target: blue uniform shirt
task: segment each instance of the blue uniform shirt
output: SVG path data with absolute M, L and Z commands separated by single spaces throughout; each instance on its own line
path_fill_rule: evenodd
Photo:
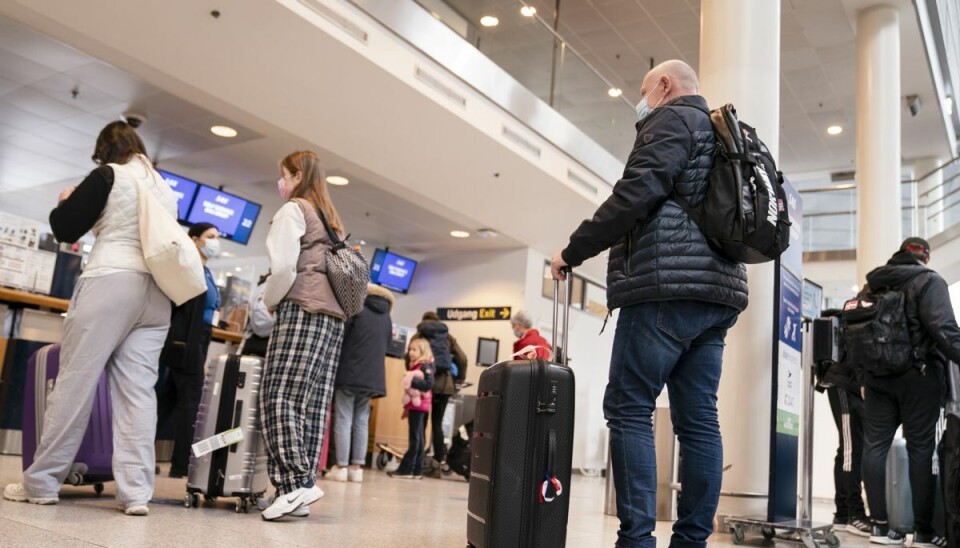
M 206 304 L 204 311 L 204 322 L 208 325 L 212 325 L 214 313 L 220 306 L 220 296 L 219 291 L 211 272 L 207 267 L 204 267 L 205 278 L 207 283 Z

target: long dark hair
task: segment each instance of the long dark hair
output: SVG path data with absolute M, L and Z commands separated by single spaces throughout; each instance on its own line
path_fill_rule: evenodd
M 342 235 L 346 232 L 340 217 L 329 195 L 325 174 L 317 155 L 311 151 L 297 151 L 290 154 L 281 161 L 281 165 L 292 175 L 302 173 L 301 182 L 293 191 L 291 197 L 304 199 L 323 212 L 332 229 Z
M 102 165 L 113 163 L 118 164 L 126 164 L 137 154 L 146 155 L 145 147 L 143 142 L 133 127 L 123 121 L 116 121 L 105 126 L 98 136 L 92 160 L 96 163 Z

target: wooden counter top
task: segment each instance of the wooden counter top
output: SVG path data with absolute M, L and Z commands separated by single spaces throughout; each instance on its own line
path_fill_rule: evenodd
M 12 289 L 4 287 L 0 287 L 0 302 L 5 303 L 35 306 L 61 312 L 67 311 L 69 304 L 69 300 Z M 213 328 L 212 339 L 224 342 L 240 343 L 242 340 L 242 334 L 223 330 L 218 328 Z

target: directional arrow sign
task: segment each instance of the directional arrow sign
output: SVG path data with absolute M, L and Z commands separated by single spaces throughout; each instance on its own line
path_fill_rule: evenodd
M 493 307 L 441 308 L 436 309 L 441 321 L 488 321 L 509 320 L 512 315 L 512 307 L 498 306 Z

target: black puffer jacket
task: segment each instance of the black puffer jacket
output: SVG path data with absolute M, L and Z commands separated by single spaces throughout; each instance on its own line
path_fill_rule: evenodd
M 392 322 L 390 314 L 395 298 L 389 291 L 378 286 L 368 285 L 368 292 L 363 309 L 359 314 L 348 319 L 345 326 L 345 332 L 340 362 L 335 381 L 335 387 L 349 389 L 378 398 L 386 395 L 385 371 L 385 359 L 387 346 L 392 337 Z
M 744 265 L 725 260 L 711 249 L 698 227 L 674 200 L 683 199 L 693 206 L 699 205 L 705 197 L 709 172 L 713 164 L 715 138 L 709 117 L 701 109 L 708 108 L 702 96 L 683 96 L 656 109 L 637 126 L 638 134 L 622 178 L 615 186 L 612 194 L 599 208 L 592 219 L 584 221 L 571 237 L 569 245 L 562 253 L 563 260 L 574 267 L 610 247 L 607 282 L 608 308 L 614 309 L 639 303 L 674 300 L 695 300 L 727 305 L 742 311 L 748 304 L 747 275 Z
M 867 286 L 864 291 L 880 288 L 900 289 L 904 294 L 907 320 L 913 346 L 926 356 L 926 364 L 943 366 L 945 358 L 960 364 L 960 329 L 957 325 L 946 282 L 939 274 L 920 263 L 907 251 L 902 251 L 893 255 L 886 265 L 873 270 L 867 276 Z

